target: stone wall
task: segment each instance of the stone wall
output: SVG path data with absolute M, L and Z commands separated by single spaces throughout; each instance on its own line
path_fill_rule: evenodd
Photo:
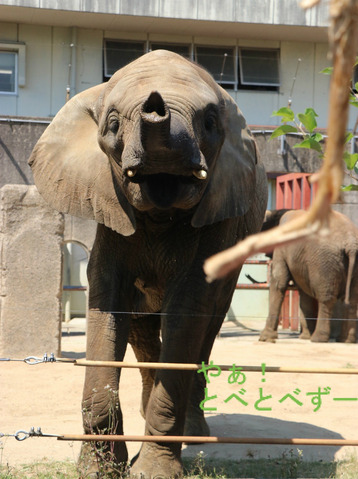
M 43 132 L 49 123 L 49 120 L 33 119 L 8 118 L 0 120 L 0 188 L 6 184 L 15 184 L 32 185 L 34 182 L 31 170 L 27 163 L 33 148 Z
M 60 354 L 60 327 L 62 259 L 62 248 L 64 229 L 64 217 L 47 206 L 39 195 L 35 186 L 7 185 L 0 189 L 0 206 L 1 210 L 0 231 L 1 271 L 0 298 L 0 355 L 23 358 L 29 355 L 41 355 L 46 352 Z

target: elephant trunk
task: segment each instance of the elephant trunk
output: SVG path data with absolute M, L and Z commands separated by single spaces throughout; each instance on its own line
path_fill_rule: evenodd
M 153 91 L 144 103 L 140 112 L 141 122 L 141 140 L 144 150 L 148 152 L 155 150 L 168 149 L 170 148 L 170 111 L 159 92 Z
M 133 181 L 137 181 L 137 173 L 148 174 L 164 173 L 181 175 L 190 173 L 202 180 L 207 179 L 207 165 L 197 143 L 184 119 L 174 112 L 172 117 L 169 108 L 158 91 L 153 91 L 144 102 L 140 110 L 139 123 L 139 128 L 135 129 L 131 139 L 127 142 L 122 155 L 122 164 L 125 175 Z

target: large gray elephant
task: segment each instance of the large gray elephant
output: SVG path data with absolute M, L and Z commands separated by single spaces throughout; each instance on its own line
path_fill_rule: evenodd
M 341 323 L 340 341 L 352 343 L 356 343 L 356 326 L 358 295 L 358 263 L 356 259 L 358 251 L 358 229 L 345 215 L 331 210 L 329 222 L 329 232 L 324 235 L 314 235 L 301 241 L 276 248 L 273 253 L 269 297 L 269 312 L 266 325 L 260 336 L 261 341 L 274 341 L 277 337 L 277 331 L 280 311 L 284 296 L 290 281 L 294 282 L 298 289 L 300 298 L 301 339 L 310 339 L 314 342 L 326 342 L 330 339 L 332 317 L 338 317 L 333 312 L 339 308 L 340 317 L 346 320 Z M 262 230 L 265 230 L 301 215 L 306 215 L 307 211 L 299 210 L 277 210 L 267 214 Z
M 87 359 L 122 361 L 129 341 L 138 360 L 187 363 L 207 362 L 215 338 L 230 304 L 239 271 L 213 284 L 206 283 L 202 266 L 206 258 L 233 245 L 238 241 L 261 228 L 267 201 L 266 175 L 257 155 L 256 147 L 242 114 L 232 99 L 205 70 L 176 54 L 166 51 L 155 51 L 147 54 L 115 73 L 108 83 L 96 86 L 75 96 L 56 116 L 35 147 L 30 160 L 37 187 L 47 202 L 59 211 L 96 220 L 99 224 L 88 268 L 89 292 L 89 311 L 87 335 Z M 199 404 L 203 397 L 203 383 L 192 372 L 163 370 L 143 371 L 142 409 L 146 419 L 145 435 L 207 435 L 208 429 Z M 109 423 L 108 386 L 115 391 L 118 387 L 120 368 L 87 368 L 82 407 L 91 410 L 91 419 L 84 417 L 85 432 L 107 430 Z M 178 477 L 182 474 L 181 443 L 144 443 L 132 464 L 131 473 L 134 477 Z M 115 433 L 123 434 L 121 409 L 117 397 L 114 412 Z M 115 462 L 127 461 L 126 444 L 116 442 L 114 449 Z M 96 460 L 88 466 L 88 472 L 96 473 Z

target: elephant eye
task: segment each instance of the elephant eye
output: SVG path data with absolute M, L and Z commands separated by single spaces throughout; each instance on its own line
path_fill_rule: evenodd
M 211 110 L 207 112 L 206 111 L 204 122 L 205 129 L 209 132 L 213 130 L 213 129 L 217 124 L 217 115 L 215 111 Z
M 119 126 L 119 121 L 118 116 L 114 115 L 110 115 L 108 119 L 108 128 L 111 132 L 116 133 L 118 132 Z

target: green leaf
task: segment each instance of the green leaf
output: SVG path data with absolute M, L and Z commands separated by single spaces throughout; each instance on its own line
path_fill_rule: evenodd
M 352 153 L 344 152 L 343 158 L 346 164 L 348 170 L 352 170 L 355 166 L 358 160 L 358 153 L 350 154 Z
M 342 186 L 342 191 L 358 191 L 358 185 L 356 185 L 350 184 L 352 185 Z
M 323 136 L 321 133 L 315 133 L 310 136 L 310 138 L 311 138 L 316 141 L 318 142 L 322 141 L 324 137 Z
M 323 152 L 321 144 L 311 137 L 306 139 L 301 142 L 294 145 L 293 148 L 303 148 L 312 149 L 320 153 L 322 153 Z
M 297 115 L 297 116 L 300 121 L 311 134 L 316 127 L 317 127 L 317 123 L 315 118 L 318 116 L 315 111 L 311 108 L 307 108 L 304 114 L 301 113 Z
M 273 118 L 274 116 L 278 116 L 282 117 L 282 122 L 286 122 L 293 121 L 294 119 L 294 113 L 291 108 L 285 107 L 283 107 L 278 110 L 279 111 L 274 111 L 272 114 Z
M 298 131 L 297 128 L 291 125 L 281 125 L 273 131 L 270 137 L 270 139 L 272 139 L 286 134 L 292 132 L 296 132 Z
M 350 99 L 349 103 L 353 106 L 358 107 L 358 97 L 357 93 L 351 93 L 350 95 Z M 358 91 L 358 83 L 356 83 L 355 86 L 356 91 Z
M 345 143 L 348 143 L 353 137 L 353 133 L 349 132 L 346 134 L 345 141 Z
M 324 68 L 324 69 L 320 71 L 320 73 L 328 75 L 331 75 L 333 71 L 333 67 L 328 67 Z

